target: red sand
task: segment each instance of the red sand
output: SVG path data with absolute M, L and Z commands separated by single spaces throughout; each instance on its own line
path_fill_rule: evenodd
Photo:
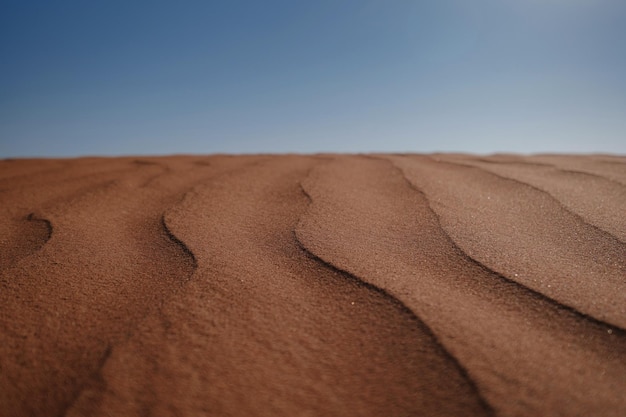
M 483 156 L 449 155 L 404 155 L 230 156 L 0 161 L 0 416 L 8 416 L 447 416 L 625 416 L 626 408 L 626 158 L 613 156 Z

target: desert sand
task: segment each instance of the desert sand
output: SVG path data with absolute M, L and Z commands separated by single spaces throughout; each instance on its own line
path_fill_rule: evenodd
M 0 160 L 0 416 L 626 416 L 626 157 L 606 155 L 497 155 L 482 157 L 457 154 L 405 155 L 321 155 L 197 156 Z

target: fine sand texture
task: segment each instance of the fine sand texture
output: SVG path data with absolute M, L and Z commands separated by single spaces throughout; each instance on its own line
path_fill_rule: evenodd
M 626 417 L 626 157 L 603 155 L 495 155 L 482 157 L 459 154 L 382 155 L 323 155 L 195 156 L 0 160 L 0 416 L 581 416 Z

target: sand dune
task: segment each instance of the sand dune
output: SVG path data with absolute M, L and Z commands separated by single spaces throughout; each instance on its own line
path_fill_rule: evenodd
M 445 154 L 437 155 L 372 155 L 192 156 L 0 161 L 0 416 L 192 416 L 625 416 L 626 404 L 626 158 L 613 156 L 497 155 L 486 157 Z

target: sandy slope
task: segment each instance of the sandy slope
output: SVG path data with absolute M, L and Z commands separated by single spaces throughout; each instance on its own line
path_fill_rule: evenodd
M 445 155 L 190 156 L 186 157 L 0 161 L 0 416 L 97 416 L 172 415 L 258 416 L 483 416 L 624 416 L 626 407 L 626 158 L 611 156 L 503 155 L 480 157 Z

